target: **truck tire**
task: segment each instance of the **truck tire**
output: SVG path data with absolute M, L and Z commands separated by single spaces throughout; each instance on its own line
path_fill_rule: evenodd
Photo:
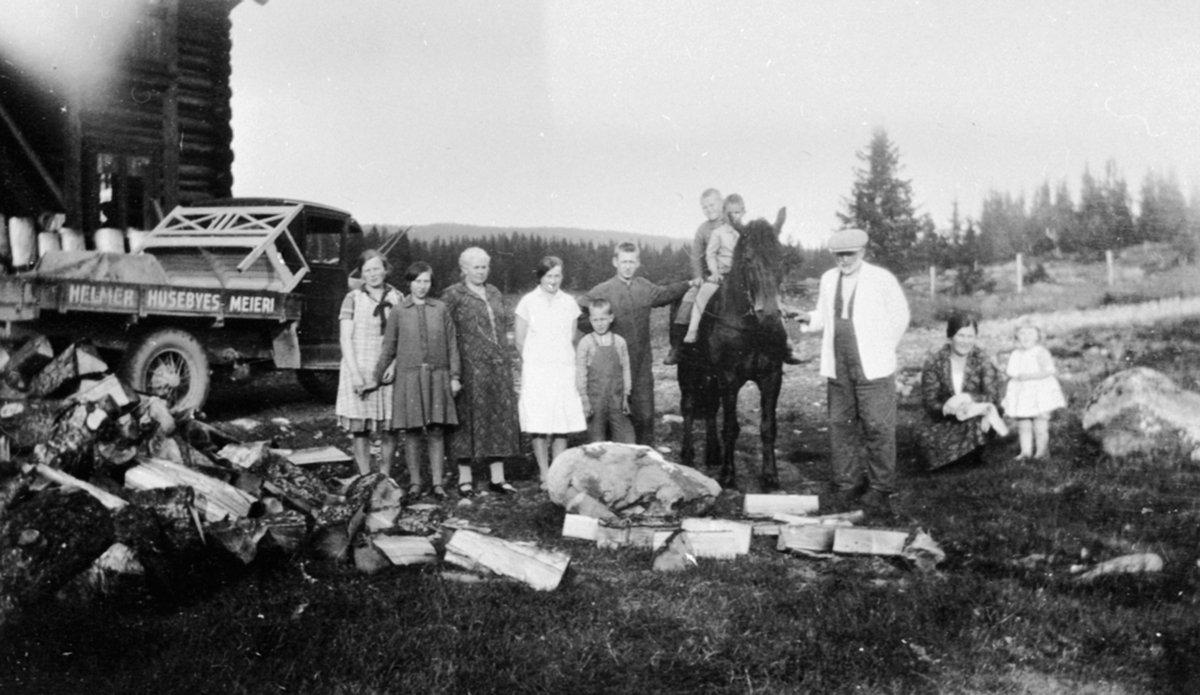
M 336 403 L 338 390 L 339 376 L 339 370 L 306 370 L 302 369 L 295 372 L 298 383 L 311 395 L 320 401 L 329 404 Z
M 173 413 L 202 409 L 207 398 L 210 386 L 209 362 L 206 353 L 197 339 L 187 332 L 176 329 L 163 329 L 146 334 L 127 352 L 119 368 L 120 374 L 134 390 L 163 398 Z

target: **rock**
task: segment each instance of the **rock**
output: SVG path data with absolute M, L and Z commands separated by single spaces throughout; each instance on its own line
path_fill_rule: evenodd
M 581 493 L 600 503 L 619 516 L 699 516 L 712 507 L 721 491 L 719 484 L 692 468 L 667 461 L 651 447 L 612 443 L 597 443 L 569 449 L 557 457 L 551 465 L 547 479 L 548 491 L 551 501 L 561 506 L 576 505 Z
M 1136 452 L 1179 451 L 1181 447 L 1195 461 L 1200 461 L 1200 394 L 1183 390 L 1164 374 L 1145 367 L 1138 367 L 1113 374 L 1095 388 L 1082 416 L 1082 425 L 1088 435 L 1100 443 L 1107 454 L 1118 458 Z

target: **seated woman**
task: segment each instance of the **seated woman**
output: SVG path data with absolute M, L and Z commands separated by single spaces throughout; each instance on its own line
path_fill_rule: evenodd
M 948 344 L 930 355 L 923 367 L 921 378 L 921 394 L 924 417 L 918 425 L 919 449 L 929 468 L 936 469 L 969 457 L 977 457 L 987 440 L 988 431 L 994 431 L 1001 437 L 1007 436 L 1008 430 L 995 405 L 1002 397 L 1002 383 L 999 369 L 984 351 L 975 344 L 978 332 L 977 322 L 969 316 L 956 314 L 949 318 L 947 328 Z

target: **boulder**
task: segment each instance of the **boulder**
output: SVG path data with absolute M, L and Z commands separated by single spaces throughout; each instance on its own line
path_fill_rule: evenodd
M 720 484 L 692 468 L 667 461 L 660 453 L 649 447 L 605 442 L 590 444 L 566 450 L 553 461 L 547 479 L 548 492 L 551 500 L 573 512 L 598 516 L 582 508 L 595 508 L 594 501 L 617 516 L 699 516 L 712 507 L 721 490 Z
M 1200 461 L 1200 394 L 1182 389 L 1164 374 L 1145 367 L 1138 367 L 1113 374 L 1095 388 L 1082 416 L 1082 425 L 1089 436 L 1098 441 L 1109 456 L 1120 457 L 1136 452 L 1183 451 L 1194 461 Z

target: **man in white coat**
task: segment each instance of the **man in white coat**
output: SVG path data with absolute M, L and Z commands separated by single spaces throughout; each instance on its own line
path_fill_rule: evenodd
M 844 507 L 853 503 L 862 474 L 862 462 L 855 460 L 856 441 L 860 439 L 867 451 L 866 472 L 870 488 L 863 500 L 863 505 L 879 513 L 891 514 L 889 498 L 896 488 L 896 392 L 894 374 L 897 367 L 896 348 L 910 321 L 908 302 L 896 277 L 884 268 L 863 261 L 869 235 L 858 228 L 836 231 L 827 244 L 836 257 L 837 267 L 826 272 L 821 278 L 816 309 L 808 315 L 807 331 L 823 331 L 820 374 L 826 378 L 835 506 Z

